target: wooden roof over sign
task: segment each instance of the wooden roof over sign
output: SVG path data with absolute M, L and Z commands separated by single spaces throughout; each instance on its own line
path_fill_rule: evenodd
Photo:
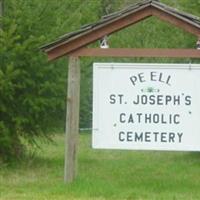
M 144 0 L 144 1 L 134 4 L 125 9 L 102 17 L 98 22 L 82 26 L 80 30 L 74 32 L 68 33 L 60 37 L 56 40 L 52 42 L 41 47 L 42 50 L 47 53 L 50 60 L 66 55 L 81 49 L 83 47 L 102 38 L 107 35 L 111 34 L 138 22 L 152 16 L 156 16 L 157 17 L 164 21 L 170 22 L 170 23 L 187 31 L 195 35 L 200 39 L 200 18 L 196 16 L 183 12 L 179 11 L 176 9 L 168 6 L 155 0 Z

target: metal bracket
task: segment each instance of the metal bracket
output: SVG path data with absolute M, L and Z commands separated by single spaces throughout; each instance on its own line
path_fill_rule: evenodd
M 105 36 L 100 40 L 100 48 L 105 48 L 103 49 L 108 48 L 109 48 L 108 42 L 108 38 L 109 37 Z
M 191 64 L 191 60 L 189 63 L 189 71 L 193 70 L 192 69 Z
M 197 50 L 200 50 L 200 37 L 197 41 L 196 46 Z

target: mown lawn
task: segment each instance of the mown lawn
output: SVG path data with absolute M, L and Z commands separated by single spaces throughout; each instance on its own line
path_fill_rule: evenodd
M 102 200 L 106 199 L 123 200 L 200 200 L 200 153 L 166 152 L 130 151 L 116 151 L 92 150 L 90 146 L 91 134 L 81 134 L 80 138 L 78 166 L 78 177 L 72 184 L 66 185 L 63 182 L 63 176 L 64 138 L 61 134 L 55 135 L 55 144 L 47 144 L 43 143 L 41 149 L 37 151 L 34 157 L 25 160 L 19 164 L 13 164 L 12 166 L 0 165 L 0 200 L 78 200 Z

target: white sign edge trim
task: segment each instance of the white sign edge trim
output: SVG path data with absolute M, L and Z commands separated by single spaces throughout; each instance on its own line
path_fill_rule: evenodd
M 107 63 L 93 63 L 93 71 L 95 67 L 96 68 L 129 68 L 133 68 L 138 69 L 136 68 L 143 69 L 172 69 L 170 68 L 176 69 L 180 69 L 195 70 L 199 70 L 200 68 L 200 64 L 180 63 L 146 63 L 117 63 L 109 62 Z
M 98 91 L 96 90 L 94 90 L 94 88 L 98 88 L 96 84 L 94 86 L 94 77 L 97 76 L 98 76 L 98 70 L 104 68 L 119 68 L 126 69 L 124 68 L 144 69 L 177 69 L 196 70 L 200 70 L 200 64 L 194 63 L 196 64 L 186 63 L 120 63 L 106 62 L 98 63 L 100 62 L 95 62 L 93 63 L 93 93 L 94 95 L 94 91 Z M 196 149 L 179 150 L 173 149 L 162 149 L 162 148 L 158 150 L 156 148 L 154 149 L 133 149 L 125 148 L 121 149 L 117 148 L 108 148 L 110 147 L 102 148 L 103 147 L 99 148 L 98 146 L 94 146 L 93 139 L 93 133 L 92 135 L 92 147 L 93 149 L 110 150 L 129 151 L 156 151 L 160 152 L 164 151 L 169 152 L 199 152 L 200 150 Z M 91 131 L 99 131 L 98 124 L 95 124 L 95 128 L 93 125 L 93 130 Z M 92 113 L 93 115 L 94 107 L 94 98 L 93 100 L 93 106 Z M 98 99 L 97 95 L 95 95 L 96 99 L 97 99 L 96 104 L 98 104 Z M 94 125 L 93 123 L 94 121 L 94 114 L 92 124 Z M 99 78 L 97 78 L 98 80 L 98 85 L 99 83 Z M 176 67 L 179 66 L 181 67 Z

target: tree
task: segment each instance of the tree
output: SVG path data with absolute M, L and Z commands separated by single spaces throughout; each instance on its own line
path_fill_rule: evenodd
M 0 29 L 2 29 L 2 21 L 4 9 L 4 0 L 0 0 Z
M 4 16 L 3 15 L 4 1 L 2 0 L 0 0 L 0 17 Z
M 97 20 L 97 13 L 93 11 L 99 7 L 99 1 L 87 1 L 78 0 L 74 1 L 64 0 L 55 1 L 43 0 L 26 1 L 22 0 L 7 0 L 4 7 L 5 13 L 2 22 L 4 28 L 0 32 L 0 118 L 0 158 L 7 159 L 19 157 L 24 153 L 25 148 L 24 141 L 34 145 L 37 137 L 49 138 L 49 129 L 59 125 L 64 126 L 65 118 L 65 105 L 67 81 L 67 64 L 65 59 L 61 59 L 55 62 L 49 63 L 44 55 L 39 50 L 39 46 L 48 42 L 67 32 L 73 31 L 78 28 L 83 24 Z M 84 90 L 81 97 L 83 102 L 81 118 L 82 125 L 86 126 L 91 117 L 91 112 L 89 115 L 83 114 L 90 112 L 91 106 L 87 101 L 88 95 L 91 96 L 91 91 Z M 82 81 L 83 85 L 90 83 L 91 77 Z M 91 72 L 84 69 L 82 74 L 87 74 Z
M 65 105 L 66 69 L 62 68 L 62 64 L 58 68 L 57 63 L 48 64 L 45 58 L 41 53 L 38 48 L 49 37 L 55 33 L 45 33 L 44 28 L 50 29 L 53 23 L 56 19 L 51 18 L 52 21 L 46 21 L 46 17 L 50 18 L 51 13 L 49 11 L 47 5 L 47 1 L 35 1 L 31 3 L 31 1 L 22 1 L 7 0 L 5 7 L 6 13 L 3 18 L 3 28 L 0 32 L 0 104 L 0 157 L 6 160 L 13 157 L 18 158 L 23 154 L 25 146 L 23 141 L 24 139 L 31 144 L 35 144 L 35 138 L 39 136 L 47 138 L 49 129 L 56 124 L 57 119 L 63 118 Z

